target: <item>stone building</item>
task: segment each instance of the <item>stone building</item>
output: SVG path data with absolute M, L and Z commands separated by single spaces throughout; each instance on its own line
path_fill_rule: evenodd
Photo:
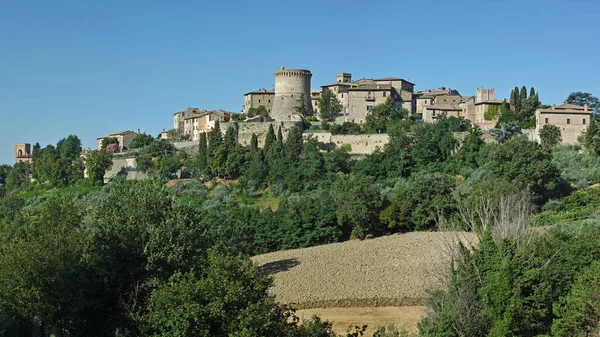
M 28 163 L 32 163 L 32 161 L 31 144 L 27 143 L 18 143 L 20 144 L 15 144 L 15 163 L 22 163 L 20 162 Z
M 97 139 L 97 143 L 98 149 L 102 149 L 102 141 L 107 138 L 115 138 L 118 140 L 119 144 L 119 151 L 127 150 L 130 144 L 133 139 L 138 133 L 134 132 L 130 130 L 124 130 L 126 131 L 122 131 L 115 133 L 114 133 L 98 138 Z
M 275 90 L 268 90 L 263 88 L 258 90 L 246 93 L 244 96 L 244 105 L 241 113 L 247 114 L 251 108 L 257 108 L 260 106 L 264 106 L 270 114 L 273 107 L 273 103 L 275 95 Z
M 453 104 L 437 104 L 433 105 L 426 105 L 422 106 L 422 117 L 424 122 L 432 123 L 436 121 L 439 117 L 443 115 L 448 117 L 452 116 L 459 117 L 463 115 L 463 108 L 457 105 Z
M 319 113 L 318 102 L 318 101 L 321 96 L 321 91 L 317 89 L 311 89 L 311 103 L 314 115 Z
M 331 91 L 341 103 L 343 107 L 341 114 L 335 122 L 354 122 L 360 124 L 366 122 L 366 117 L 371 109 L 375 106 L 384 103 L 390 96 L 394 101 L 396 108 L 404 108 L 412 112 L 412 96 L 414 89 L 414 84 L 401 78 L 395 77 L 389 77 L 374 79 L 368 79 L 364 78 L 352 82 L 350 73 L 341 73 L 336 75 L 336 82 L 322 86 L 323 90 L 327 89 Z
M 423 107 L 427 106 L 440 105 L 448 105 L 453 104 L 457 105 L 460 104 L 461 96 L 457 90 L 443 87 L 439 87 L 438 89 L 430 89 L 417 92 L 413 94 L 413 113 L 423 113 Z
M 592 110 L 587 105 L 581 106 L 570 104 L 566 103 L 559 106 L 554 105 L 548 109 L 538 109 L 536 112 L 536 127 L 535 134 L 538 141 L 540 131 L 544 125 L 553 125 L 560 128 L 563 144 L 577 144 L 578 140 L 577 138 L 586 130 L 592 117 Z
M 230 120 L 231 113 L 223 110 L 215 110 L 211 111 L 202 111 L 201 113 L 184 118 L 184 122 L 183 135 L 190 135 L 191 141 L 196 141 L 200 139 L 200 133 L 210 133 L 214 126 L 216 121 L 225 122 Z
M 484 128 L 493 128 L 497 123 L 497 117 L 490 120 L 485 120 L 485 113 L 493 106 L 499 107 L 502 101 L 495 99 L 495 88 L 487 89 L 482 87 L 476 89 L 476 97 L 463 99 L 460 104 L 463 110 L 463 115 L 466 119 L 470 120 L 472 124 L 480 126 Z
M 200 110 L 202 109 L 189 107 L 184 110 L 180 111 L 179 111 L 173 114 L 173 129 L 174 129 L 181 132 L 184 128 L 184 121 L 186 117 L 189 117 L 193 115 L 197 115 L 202 113 L 206 110 Z
M 311 90 L 311 80 L 312 74 L 309 70 L 301 69 L 286 69 L 283 67 L 274 73 L 275 83 L 275 94 L 272 109 L 270 113 L 270 117 L 277 122 L 282 121 L 295 121 L 300 120 L 294 108 L 298 106 L 298 100 L 303 97 L 305 106 L 308 110 L 309 115 L 312 111 Z

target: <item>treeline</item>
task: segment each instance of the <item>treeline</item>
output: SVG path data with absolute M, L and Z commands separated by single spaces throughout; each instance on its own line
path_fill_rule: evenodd
M 301 325 L 291 309 L 280 305 L 267 293 L 272 280 L 243 255 L 237 244 L 224 245 L 222 240 L 214 240 L 214 235 L 225 238 L 233 226 L 212 227 L 214 219 L 194 208 L 176 201 L 161 183 L 149 180 L 134 182 L 120 179 L 103 188 L 98 187 L 86 193 L 79 191 L 29 199 L 19 204 L 10 195 L 3 199 L 13 201 L 10 216 L 4 208 L 0 232 L 0 335 L 5 336 L 191 336 L 335 336 L 330 324 L 316 318 Z M 206 202 L 205 208 L 225 208 L 226 204 L 216 197 Z M 229 221 L 220 217 L 220 223 Z

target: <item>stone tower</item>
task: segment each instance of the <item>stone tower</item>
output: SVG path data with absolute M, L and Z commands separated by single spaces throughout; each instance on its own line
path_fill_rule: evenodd
M 308 110 L 312 112 L 311 95 L 310 93 L 312 73 L 308 70 L 300 69 L 284 69 L 283 67 L 274 73 L 275 83 L 275 93 L 271 116 L 276 121 L 296 121 L 300 119 L 294 109 L 298 104 L 298 99 L 304 95 L 305 105 Z
M 483 102 L 487 101 L 491 101 L 495 100 L 494 94 L 495 90 L 494 88 L 489 89 L 485 89 L 482 87 L 480 88 L 476 88 L 476 96 L 475 103 Z
M 22 143 L 20 144 L 16 144 L 15 147 L 15 163 L 23 162 L 30 163 L 32 162 L 31 145 L 26 143 Z

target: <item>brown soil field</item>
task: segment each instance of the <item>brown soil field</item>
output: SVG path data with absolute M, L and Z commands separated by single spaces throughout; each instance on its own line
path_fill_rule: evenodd
M 279 302 L 289 304 L 298 309 L 307 319 L 315 313 L 321 313 L 323 318 L 334 321 L 336 332 L 344 332 L 349 324 L 368 324 L 373 329 L 378 325 L 394 323 L 400 327 L 414 332 L 417 322 L 426 314 L 426 290 L 442 287 L 446 284 L 450 269 L 450 257 L 459 240 L 469 246 L 476 244 L 476 237 L 473 233 L 455 232 L 413 232 L 360 241 L 356 240 L 308 248 L 275 252 L 253 257 L 253 261 L 267 273 L 273 276 L 274 282 L 271 292 Z
M 393 323 L 399 331 L 404 330 L 413 333 L 417 332 L 417 324 L 427 312 L 427 307 L 423 306 L 407 306 L 405 307 L 368 307 L 346 308 L 336 308 L 306 309 L 297 311 L 296 315 L 302 319 L 308 320 L 314 315 L 318 315 L 323 319 L 332 322 L 334 331 L 339 334 L 343 334 L 350 326 L 361 326 L 364 324 L 369 325 L 363 336 L 372 336 L 378 326 L 386 326 Z

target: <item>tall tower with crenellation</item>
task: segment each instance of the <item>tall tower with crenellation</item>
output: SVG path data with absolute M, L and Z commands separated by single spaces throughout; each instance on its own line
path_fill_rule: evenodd
M 286 69 L 282 67 L 274 73 L 275 83 L 275 93 L 273 105 L 270 117 L 276 121 L 294 121 L 301 120 L 294 108 L 299 105 L 298 100 L 304 96 L 305 106 L 308 112 L 312 112 L 311 95 L 311 79 L 312 75 L 309 70 L 301 69 Z

